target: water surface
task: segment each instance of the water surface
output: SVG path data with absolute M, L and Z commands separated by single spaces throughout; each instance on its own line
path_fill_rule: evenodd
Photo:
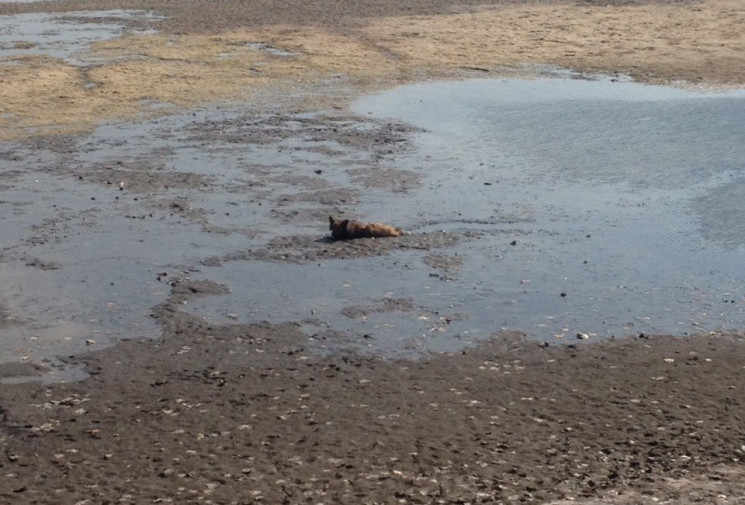
M 577 334 L 598 338 L 643 333 L 689 334 L 708 330 L 745 328 L 745 92 L 699 92 L 607 80 L 545 78 L 532 80 L 485 80 L 411 85 L 359 100 L 353 107 L 359 117 L 312 114 L 255 114 L 238 106 L 210 108 L 138 122 L 103 124 L 91 134 L 48 144 L 2 143 L 0 218 L 4 240 L 0 254 L 0 361 L 37 361 L 110 344 L 122 337 L 158 337 L 151 307 L 167 299 L 171 278 L 207 279 L 227 286 L 229 294 L 192 299 L 182 309 L 216 323 L 297 322 L 308 336 L 309 345 L 323 352 L 352 349 L 395 357 L 459 349 L 505 329 L 522 331 L 540 341 L 574 340 Z M 409 248 L 374 257 L 297 262 L 279 257 L 255 259 L 245 251 L 271 248 L 276 238 L 298 237 L 298 243 L 323 244 L 329 212 L 394 223 L 417 235 L 448 234 L 464 239 L 430 250 Z M 414 174 L 407 189 L 367 183 L 363 175 L 376 172 Z M 411 140 L 391 150 L 380 139 Z M 411 126 L 385 130 L 390 122 Z M 213 257 L 233 257 L 215 264 Z

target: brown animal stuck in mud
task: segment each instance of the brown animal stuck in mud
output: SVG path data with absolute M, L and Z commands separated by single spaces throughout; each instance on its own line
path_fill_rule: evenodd
M 337 220 L 329 216 L 331 235 L 336 240 L 348 240 L 360 238 L 393 237 L 404 235 L 404 231 L 395 227 L 381 223 L 364 223 L 357 221 L 350 221 L 349 219 Z

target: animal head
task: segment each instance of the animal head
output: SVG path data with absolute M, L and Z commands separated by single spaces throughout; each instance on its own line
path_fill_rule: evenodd
M 349 222 L 349 219 L 341 220 L 337 220 L 330 216 L 329 217 L 329 228 L 334 238 L 341 238 L 345 236 Z

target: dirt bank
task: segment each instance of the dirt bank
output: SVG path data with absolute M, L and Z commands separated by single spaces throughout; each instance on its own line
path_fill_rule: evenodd
M 557 503 L 563 499 L 581 503 L 745 503 L 743 403 L 745 348 L 742 335 L 714 334 L 683 339 L 674 337 L 634 338 L 604 343 L 542 347 L 513 335 L 501 335 L 492 342 L 456 355 L 437 355 L 422 361 L 388 361 L 351 355 L 321 357 L 308 351 L 306 339 L 294 325 L 212 326 L 177 312 L 184 300 L 216 289 L 208 284 L 177 284 L 171 300 L 156 311 L 167 329 L 159 341 L 130 341 L 104 352 L 76 358 L 93 376 L 86 382 L 46 386 L 30 383 L 3 390 L 0 496 L 9 503 Z

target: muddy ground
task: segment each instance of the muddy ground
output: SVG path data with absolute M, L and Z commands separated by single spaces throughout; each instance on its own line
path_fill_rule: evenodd
M 744 335 L 718 332 L 689 337 L 634 335 L 596 344 L 581 339 L 560 345 L 540 345 L 515 333 L 496 332 L 492 340 L 453 354 L 437 354 L 418 360 L 392 360 L 346 352 L 323 354 L 295 322 L 217 325 L 183 311 L 184 303 L 224 290 L 213 283 L 173 275 L 157 279 L 171 295 L 151 312 L 162 333 L 159 338 L 125 341 L 102 351 L 63 358 L 69 367 L 83 366 L 90 377 L 81 382 L 2 384 L 0 407 L 0 498 L 7 503 L 680 503 L 745 503 Z M 0 14 L 90 8 L 153 8 L 165 15 L 154 34 L 131 35 L 94 45 L 90 63 L 82 66 L 47 58 L 23 57 L 2 64 L 3 113 L 0 121 L 5 161 L 23 165 L 35 148 L 52 151 L 63 160 L 78 138 L 103 120 L 149 117 L 221 101 L 254 105 L 265 122 L 233 141 L 256 145 L 288 134 L 280 125 L 293 113 L 328 108 L 339 116 L 319 130 L 369 154 L 368 167 L 410 134 L 401 125 L 385 125 L 365 137 L 327 126 L 363 120 L 345 115 L 349 98 L 396 83 L 446 76 L 523 74 L 523 63 L 558 65 L 579 70 L 627 73 L 641 80 L 708 86 L 743 85 L 743 9 L 735 0 L 648 2 L 495 2 L 491 5 L 435 2 L 336 3 L 318 1 L 278 9 L 272 2 L 166 2 L 142 1 L 0 4 Z M 412 235 L 389 241 L 329 243 L 322 234 L 283 237 L 282 229 L 316 222 L 330 212 L 343 211 L 370 188 L 399 191 L 418 183 L 415 173 L 383 172 L 372 178 L 364 173 L 344 191 L 327 192 L 312 175 L 290 182 L 304 188 L 285 214 L 278 195 L 261 195 L 274 202 L 275 231 L 244 229 L 260 246 L 204 261 L 212 266 L 228 261 L 299 262 L 378 255 L 401 248 L 421 251 L 424 262 L 447 275 L 457 272 L 461 260 L 448 254 L 449 240 L 472 240 L 473 236 Z M 126 195 L 200 189 L 209 179 L 143 169 L 150 161 L 134 160 L 132 165 L 74 173 L 118 197 L 118 183 L 127 178 Z M 56 262 L 34 256 L 34 244 L 54 243 L 59 227 L 41 224 L 24 250 L 3 251 L 0 261 L 23 261 L 34 269 L 55 270 Z M 182 199 L 146 198 L 151 211 L 214 229 Z M 45 373 L 46 363 L 31 360 L 0 365 L 0 375 L 7 378 Z M 220 125 L 184 135 L 204 135 L 204 142 L 235 130 Z M 291 53 L 269 53 L 258 42 Z M 72 170 L 64 162 L 48 170 Z M 235 60 L 225 62 L 226 47 Z
M 323 357 L 308 351 L 307 337 L 294 325 L 210 326 L 197 318 L 175 315 L 182 299 L 210 292 L 213 285 L 175 285 L 175 295 L 157 310 L 166 328 L 160 340 L 129 341 L 107 351 L 77 358 L 92 375 L 88 381 L 45 386 L 29 383 L 6 389 L 3 395 L 3 477 L 0 492 L 8 503 L 566 503 L 744 503 L 743 365 L 745 358 L 744 336 L 715 334 L 691 338 L 660 337 L 634 338 L 616 342 L 542 347 L 517 335 L 500 335 L 485 345 L 453 355 L 435 355 L 420 361 L 390 361 L 350 354 Z

